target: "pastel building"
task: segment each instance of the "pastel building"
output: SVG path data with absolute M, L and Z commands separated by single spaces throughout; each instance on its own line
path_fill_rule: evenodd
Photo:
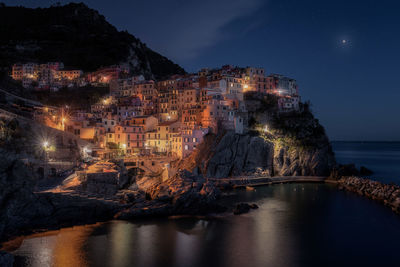
M 182 153 L 181 151 L 182 158 L 184 158 L 190 155 L 197 147 L 203 140 L 204 135 L 208 134 L 209 129 L 207 128 L 199 128 L 201 127 L 190 130 L 187 130 L 182 132 L 182 139 L 181 137 L 182 143 Z
M 145 148 L 145 132 L 142 126 L 119 125 L 115 127 L 115 142 L 120 149 L 123 149 L 126 154 L 136 153 L 140 152 L 140 150 Z

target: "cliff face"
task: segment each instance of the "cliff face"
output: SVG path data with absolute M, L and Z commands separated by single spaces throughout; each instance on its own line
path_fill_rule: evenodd
M 0 217 L 0 239 L 7 233 L 11 232 L 10 228 L 22 228 L 24 223 L 26 223 L 25 217 L 27 211 L 35 212 L 30 206 L 35 204 L 35 198 L 32 192 L 33 191 L 34 181 L 32 173 L 22 162 L 12 155 L 4 156 L 4 152 L 0 156 L 0 208 L 1 212 Z
M 336 164 L 332 148 L 323 128 L 312 114 L 307 105 L 302 105 L 300 111 L 289 113 L 277 113 L 275 101 L 260 99 L 252 99 L 246 102 L 249 112 L 250 129 L 249 133 L 241 135 L 230 132 L 216 136 L 211 135 L 206 136 L 205 140 L 191 156 L 179 164 L 177 168 L 198 172 L 208 177 L 220 178 L 245 175 L 296 176 L 328 176 Z
M 238 176 L 247 173 L 255 172 L 257 168 L 261 169 L 268 172 L 268 174 L 272 174 L 273 166 L 273 162 L 274 148 L 273 144 L 269 142 L 265 142 L 263 138 L 256 136 L 234 134 L 233 132 L 228 132 L 223 137 L 215 149 L 214 155 L 210 160 L 206 169 L 206 175 L 209 177 L 214 177 L 219 178 L 223 177 Z
M 214 154 L 208 163 L 206 170 L 206 176 L 211 177 L 220 178 L 234 176 L 259 174 L 275 176 L 328 176 L 335 163 L 334 157 L 328 142 L 318 147 L 300 148 L 287 145 L 274 141 L 269 141 L 259 136 L 240 135 L 230 132 L 225 134 L 221 141 L 215 148 Z
M 182 68 L 165 57 L 151 50 L 137 38 L 125 31 L 119 31 L 105 20 L 104 16 L 82 4 L 71 3 L 64 6 L 54 6 L 47 8 L 32 8 L 0 6 L 0 68 L 7 68 L 14 63 L 31 61 L 35 62 L 62 61 L 67 66 L 81 69 L 85 71 L 92 71 L 102 66 L 124 63 L 128 63 L 135 74 L 144 74 L 148 77 L 161 78 L 173 74 L 181 74 L 185 72 Z

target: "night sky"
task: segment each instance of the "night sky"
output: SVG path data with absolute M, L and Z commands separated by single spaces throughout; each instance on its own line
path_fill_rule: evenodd
M 109 22 L 121 30 L 127 30 L 147 44 L 151 48 L 170 58 L 190 72 L 195 71 L 203 67 L 215 67 L 227 64 L 246 66 L 264 67 L 267 73 L 279 73 L 297 79 L 302 99 L 311 101 L 313 110 L 327 130 L 331 140 L 400 140 L 400 6 L 400 1 L 392 0 L 323 0 L 205 0 L 201 1 L 183 0 L 113 0 L 83 0 L 90 7 L 96 9 L 106 17 Z M 9 5 L 20 5 L 32 7 L 41 6 L 45 7 L 57 1 L 32 0 L 18 1 L 1 1 Z M 58 1 L 65 3 L 72 1 Z

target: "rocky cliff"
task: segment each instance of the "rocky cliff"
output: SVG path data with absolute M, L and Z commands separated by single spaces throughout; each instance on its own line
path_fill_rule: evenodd
M 89 8 L 83 3 L 71 3 L 64 6 L 54 6 L 47 8 L 38 8 L 34 9 L 21 7 L 11 7 L 0 4 L 0 68 L 7 68 L 14 63 L 31 61 L 41 63 L 51 61 L 62 61 L 67 66 L 81 69 L 85 71 L 92 71 L 102 66 L 124 63 L 128 63 L 135 74 L 144 74 L 148 77 L 160 78 L 175 74 L 181 74 L 185 72 L 182 68 L 165 57 L 155 52 L 149 48 L 137 38 L 125 31 L 119 31 L 106 21 L 105 17 L 100 14 L 95 10 Z
M 32 166 L 26 164 L 19 159 L 20 155 L 10 153 L 0 149 L 0 241 L 8 238 L 12 236 L 38 229 L 58 228 L 63 226 L 80 224 L 91 223 L 112 218 L 113 214 L 121 208 L 117 203 L 107 202 L 103 202 L 92 199 L 85 199 L 78 196 L 70 196 L 61 194 L 45 193 L 34 193 L 37 179 Z
M 287 144 L 274 140 L 267 140 L 260 136 L 242 135 L 227 132 L 214 150 L 214 154 L 209 161 L 206 168 L 206 176 L 218 178 L 234 176 L 258 174 L 276 176 L 328 176 L 335 163 L 334 157 L 331 149 L 329 143 L 322 144 L 318 147 L 308 147 L 310 148 L 297 147 L 292 144 Z
M 246 102 L 249 110 L 250 121 L 249 132 L 245 134 L 236 134 L 231 131 L 221 133 L 217 136 L 213 135 L 206 136 L 204 143 L 198 147 L 197 151 L 186 160 L 178 164 L 177 168 L 198 172 L 207 177 L 221 178 L 226 177 L 246 175 L 287 176 L 328 176 L 336 163 L 330 143 L 323 128 L 314 117 L 309 109 L 308 105 L 302 105 L 298 112 L 284 113 L 278 113 L 274 108 L 274 104 L 263 99 L 253 99 Z

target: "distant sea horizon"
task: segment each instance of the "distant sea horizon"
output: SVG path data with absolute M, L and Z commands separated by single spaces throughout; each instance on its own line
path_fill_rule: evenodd
M 347 164 L 354 163 L 359 168 L 363 166 L 375 172 L 368 178 L 386 183 L 395 183 L 400 185 L 400 141 L 331 141 L 337 162 L 341 164 Z

